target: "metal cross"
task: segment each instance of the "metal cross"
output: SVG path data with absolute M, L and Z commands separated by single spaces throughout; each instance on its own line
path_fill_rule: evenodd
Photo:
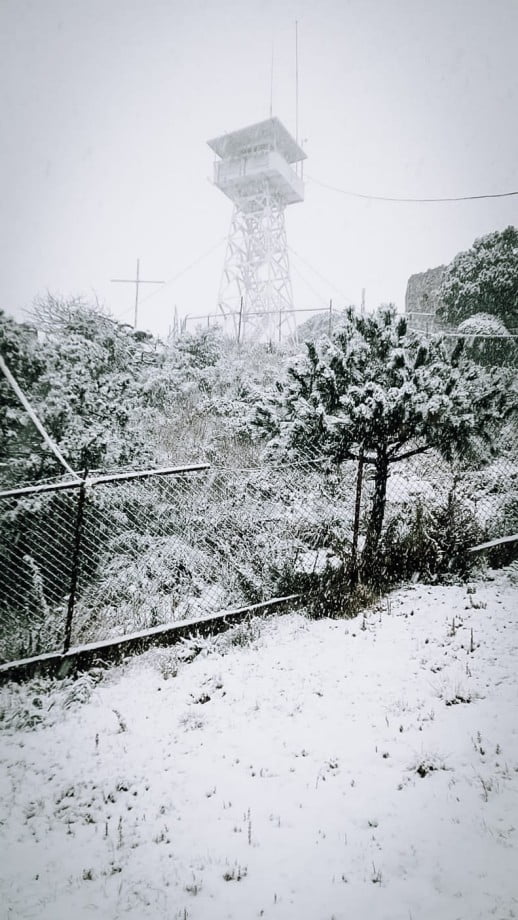
M 139 297 L 139 288 L 141 284 L 164 284 L 164 281 L 145 280 L 140 278 L 140 259 L 137 259 L 136 278 L 134 279 L 111 279 L 111 283 L 130 283 L 135 284 L 135 296 L 134 319 L 134 329 L 138 329 L 137 328 Z

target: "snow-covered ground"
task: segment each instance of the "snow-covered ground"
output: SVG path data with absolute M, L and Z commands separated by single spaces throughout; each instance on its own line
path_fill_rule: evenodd
M 85 918 L 159 918 L 163 920 L 215 920 L 265 917 L 274 920 L 465 920 L 518 918 L 518 660 L 517 587 L 510 574 L 494 573 L 494 579 L 461 586 L 414 586 L 398 591 L 355 620 L 313 621 L 294 614 L 257 622 L 203 643 L 203 652 L 191 662 L 181 660 L 177 649 L 155 650 L 116 669 L 60 684 L 41 681 L 1 691 L 1 914 L 10 920 L 81 920 Z

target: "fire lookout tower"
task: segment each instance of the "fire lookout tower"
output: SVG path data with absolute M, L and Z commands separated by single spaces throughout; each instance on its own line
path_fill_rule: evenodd
M 234 204 L 218 301 L 218 310 L 230 320 L 238 340 L 279 340 L 294 329 L 293 301 L 285 223 L 285 207 L 304 200 L 303 164 L 306 154 L 278 118 L 274 117 L 207 142 L 217 156 L 214 166 L 214 183 Z

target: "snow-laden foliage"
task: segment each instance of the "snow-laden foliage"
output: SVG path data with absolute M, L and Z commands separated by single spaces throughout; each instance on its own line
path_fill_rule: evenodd
M 311 341 L 317 341 L 325 337 L 329 337 L 341 327 L 344 322 L 347 322 L 347 310 L 336 311 L 322 310 L 309 318 L 297 326 L 295 336 L 296 340 L 300 343 Z
M 224 337 L 218 327 L 209 327 L 192 334 L 185 334 L 165 349 L 160 364 L 149 368 L 143 379 L 143 393 L 149 407 L 147 419 L 158 456 L 183 460 L 199 458 L 248 466 L 255 460 L 257 453 L 252 443 L 254 433 L 251 423 L 255 406 L 267 387 L 272 385 L 282 369 L 282 356 L 261 344 L 238 345 Z
M 446 270 L 440 292 L 440 298 L 444 305 L 445 318 L 455 326 L 474 314 L 481 313 L 491 314 L 501 320 L 508 329 L 518 328 L 518 229 L 510 225 L 503 231 L 497 231 L 475 240 L 472 248 L 457 255 Z
M 392 464 L 434 448 L 449 460 L 465 449 L 473 437 L 485 438 L 490 421 L 509 412 L 508 392 L 497 372 L 484 371 L 464 356 L 462 340 L 451 351 L 442 340 L 421 341 L 416 335 L 408 335 L 406 319 L 397 315 L 394 308 L 387 307 L 368 317 L 359 317 L 350 309 L 347 323 L 328 341 L 306 344 L 306 351 L 289 366 L 287 382 L 258 409 L 257 424 L 271 434 L 270 449 L 290 455 L 312 448 L 331 458 L 334 463 L 361 458 L 374 469 L 374 492 L 367 532 L 363 563 L 366 570 L 372 567 L 383 524 L 388 476 Z
M 82 304 L 50 298 L 37 308 L 37 331 L 6 320 L 1 329 L 3 353 L 48 429 L 73 467 L 167 466 L 197 460 L 210 460 L 210 472 L 87 488 L 81 527 L 78 581 L 72 643 L 90 641 L 287 594 L 310 591 L 324 598 L 318 612 L 341 607 L 355 557 L 355 497 L 359 457 L 364 461 L 358 540 L 365 578 L 386 578 L 414 570 L 426 547 L 411 517 L 414 506 L 445 508 L 450 494 L 471 512 L 489 538 L 510 524 L 514 506 L 502 500 L 512 487 L 504 475 L 516 453 L 516 430 L 510 417 L 503 425 L 499 414 L 517 393 L 507 378 L 508 395 L 502 399 L 499 373 L 474 366 L 458 349 L 405 336 L 404 321 L 389 310 L 361 319 L 346 311 L 334 336 L 307 343 L 304 354 L 289 358 L 289 349 L 231 342 L 211 327 L 163 344 Z M 0 654 L 6 659 L 61 647 L 74 561 L 78 507 L 77 492 L 64 491 L 2 500 L 0 511 Z M 4 385 L 1 419 L 3 484 L 13 485 L 55 475 L 59 469 L 24 412 Z M 461 571 L 460 554 L 451 566 L 447 557 L 453 545 L 447 528 L 435 527 L 433 571 Z M 498 451 L 502 473 L 492 476 L 491 458 Z M 391 545 L 376 543 L 390 525 Z M 452 460 L 464 467 L 455 480 Z M 262 456 L 267 439 L 273 437 L 266 459 Z
M 503 322 L 495 314 L 477 313 L 461 322 L 457 330 L 462 336 L 466 336 L 466 350 L 470 357 L 479 364 L 490 366 L 499 366 L 516 368 L 518 364 L 518 342 L 510 333 Z
M 142 359 L 142 344 L 130 328 L 119 325 L 101 313 L 84 307 L 81 303 L 66 306 L 67 314 L 63 315 L 63 303 L 50 301 L 39 307 L 39 315 L 46 315 L 49 321 L 45 341 L 46 367 L 38 382 L 38 407 L 43 421 L 72 467 L 78 469 L 121 466 L 145 460 L 150 456 L 141 437 L 138 422 L 142 403 L 138 385 Z
M 503 336 L 507 337 L 510 335 L 504 323 L 495 315 L 486 313 L 477 313 L 460 322 L 458 329 L 459 333 L 475 337 L 486 336 Z
M 122 326 L 101 312 L 78 301 L 67 302 L 50 297 L 38 304 L 33 315 L 34 328 L 16 327 L 16 336 L 11 322 L 2 323 L 2 349 L 4 357 L 46 429 L 71 467 L 77 470 L 123 466 L 149 460 L 150 452 L 142 437 L 141 416 L 143 401 L 139 384 L 142 371 L 143 346 L 140 338 L 128 327 Z M 24 410 L 13 402 L 13 395 L 1 412 L 2 435 L 12 414 L 19 429 L 22 424 L 28 432 L 12 450 L 9 428 L 3 438 L 1 451 L 10 458 L 9 469 L 2 470 L 5 484 L 21 480 L 28 481 L 62 473 L 54 456 L 37 435 Z
M 473 508 L 452 489 L 445 500 L 430 499 L 404 503 L 401 508 L 389 516 L 379 547 L 378 573 L 381 583 L 411 579 L 432 582 L 445 575 L 466 576 L 479 560 L 469 554 L 468 550 L 482 539 L 482 527 L 477 521 Z
M 26 413 L 3 374 L 0 372 L 0 474 L 3 479 L 7 478 L 7 468 L 11 471 L 22 465 L 27 467 L 27 459 L 36 454 L 39 448 L 40 438 Z M 28 389 L 32 389 L 42 373 L 44 366 L 44 356 L 41 349 L 38 345 L 36 329 L 26 324 L 18 324 L 0 311 L 0 353 L 17 379 L 23 382 Z

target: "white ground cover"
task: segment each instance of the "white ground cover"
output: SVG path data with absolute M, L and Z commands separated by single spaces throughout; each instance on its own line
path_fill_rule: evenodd
M 510 574 L 494 573 L 494 578 L 463 586 L 405 587 L 354 620 L 309 620 L 296 613 L 251 624 L 251 643 L 239 645 L 247 633 L 242 627 L 204 643 L 204 651 L 192 662 L 179 661 L 178 650 L 156 650 L 109 671 L 62 683 L 38 681 L 2 690 L 0 819 L 1 851 L 0 913 L 10 920 L 79 920 L 83 918 L 159 918 L 163 920 L 215 920 L 265 917 L 274 920 L 469 920 L 518 917 L 518 593 Z

